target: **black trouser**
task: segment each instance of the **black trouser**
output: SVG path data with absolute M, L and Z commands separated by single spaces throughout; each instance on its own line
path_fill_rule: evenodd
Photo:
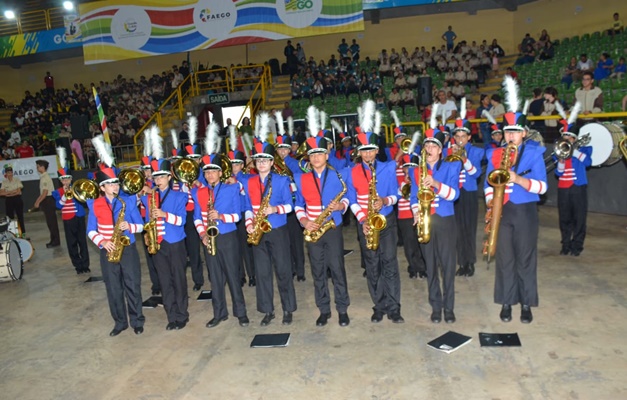
M 56 212 L 56 207 L 54 199 L 52 196 L 48 196 L 40 202 L 40 207 L 45 216 L 47 226 L 49 230 L 50 234 L 50 243 L 56 245 L 60 244 L 60 237 L 57 219 Z
M 245 278 L 247 274 L 249 280 L 255 277 L 255 269 L 253 260 L 252 249 L 252 245 L 248 244 L 247 241 L 248 234 L 247 233 L 245 223 L 245 217 L 242 212 L 241 220 L 236 223 L 237 229 L 237 240 L 239 244 L 240 260 L 239 259 L 240 269 L 240 274 L 241 278 Z
M 431 214 L 431 237 L 429 242 L 420 245 L 424 256 L 427 272 L 427 277 L 429 296 L 429 302 L 433 311 L 439 311 L 443 309 L 454 310 L 454 303 L 455 255 L 454 250 L 456 246 L 457 234 L 455 216 L 442 217 L 436 214 Z M 442 276 L 442 289 L 440 286 L 440 271 Z
M 6 215 L 11 219 L 17 218 L 18 223 L 21 233 L 25 233 L 24 216 L 24 204 L 21 195 L 20 196 L 6 197 L 5 206 L 6 211 Z
M 405 256 L 408 263 L 408 272 L 411 273 L 426 272 L 426 268 L 421 249 L 418 242 L 416 227 L 413 223 L 413 218 L 409 218 L 407 219 L 398 219 L 398 225 L 400 234 L 403 238 L 403 247 Z
M 211 284 L 212 294 L 212 302 L 214 318 L 221 319 L 228 316 L 226 298 L 225 285 L 228 284 L 233 307 L 233 316 L 240 317 L 246 316 L 246 310 L 245 301 L 240 281 L 239 258 L 239 244 L 237 240 L 237 232 L 233 231 L 225 234 L 220 234 L 215 238 L 216 252 L 215 256 L 209 255 L 205 246 L 203 246 L 206 263 L 209 274 L 212 278 Z
M 65 236 L 68 252 L 73 265 L 77 271 L 89 268 L 90 264 L 89 257 L 89 252 L 87 247 L 85 218 L 75 216 L 69 220 L 63 220 Z
M 273 280 L 273 264 L 276 276 L 278 289 L 280 294 L 283 311 L 292 312 L 296 310 L 297 306 L 293 282 L 289 248 L 286 243 L 289 243 L 289 234 L 287 226 L 284 225 L 279 228 L 274 228 L 263 236 L 258 246 L 253 246 L 253 255 L 255 260 L 255 264 L 257 283 L 256 287 L 257 301 L 257 308 L 259 312 L 266 313 L 270 313 L 274 312 L 274 308 L 273 297 L 274 293 Z
M 308 242 L 307 246 L 314 284 L 314 292 L 316 305 L 321 313 L 330 313 L 330 294 L 328 284 L 327 269 L 331 271 L 331 276 L 334 288 L 334 295 L 336 310 L 340 313 L 346 313 L 348 307 L 350 303 L 348 292 L 346 275 L 343 252 L 343 240 L 342 227 L 341 225 L 333 229 L 329 230 L 315 243 Z
M 292 272 L 298 276 L 304 276 L 305 274 L 304 264 L 305 260 L 304 251 L 304 242 L 303 229 L 297 219 L 295 212 L 292 212 L 287 215 L 287 226 L 289 234 L 290 252 L 291 258 Z
M 558 189 L 558 203 L 559 225 L 561 233 L 561 239 L 562 247 L 575 251 L 582 251 L 586 233 L 586 224 L 588 204 L 587 185 L 574 185 L 569 188 Z
M 193 282 L 198 285 L 204 285 L 204 280 L 203 269 L 200 254 L 200 239 L 193 220 L 194 220 L 193 211 L 186 211 L 185 232 L 186 236 L 185 241 L 186 253 L 189 260 L 189 264 L 192 274 Z M 209 275 L 209 280 L 212 278 Z
M 109 306 L 111 314 L 115 322 L 115 329 L 121 330 L 127 328 L 129 324 L 128 320 L 130 316 L 130 325 L 135 328 L 143 326 L 145 319 L 142 312 L 141 283 L 141 274 L 139 258 L 135 242 L 123 250 L 120 263 L 115 264 L 111 263 L 107 260 L 107 251 L 103 249 L 100 250 L 100 262 L 102 274 L 106 289 Z M 127 315 L 127 305 L 128 307 L 128 318 Z
M 358 234 L 362 255 L 363 261 L 365 265 L 368 287 L 374 305 L 373 309 L 377 312 L 392 314 L 396 312 L 400 312 L 400 280 L 397 256 L 396 252 L 397 238 L 397 218 L 393 212 L 386 216 L 387 222 L 387 227 L 379 233 L 379 247 L 376 251 L 367 249 L 366 244 L 365 236 L 363 232 L 363 225 L 358 225 Z
M 181 240 L 173 244 L 165 241 L 160 242 L 160 250 L 152 257 L 157 271 L 161 287 L 163 302 L 169 323 L 178 322 L 185 322 L 189 320 L 188 305 L 187 280 L 185 271 L 186 267 L 186 256 L 185 241 Z
M 161 288 L 156 268 L 154 262 L 153 255 L 149 254 L 147 246 L 143 242 L 141 247 L 143 247 L 147 264 L 149 275 L 151 282 L 151 291 L 156 292 L 160 292 Z M 144 240 L 143 235 L 141 240 Z
M 476 263 L 476 237 L 478 218 L 478 199 L 476 191 L 467 191 L 461 187 L 459 199 L 455 201 L 454 206 L 457 234 L 457 264 L 463 266 Z M 473 179 L 469 177 L 465 179 Z
M 502 304 L 514 305 L 520 302 L 524 305 L 538 306 L 537 275 L 537 246 L 539 225 L 538 218 L 537 203 L 531 203 L 515 204 L 511 202 L 504 204 L 497 242 L 494 299 L 495 303 Z

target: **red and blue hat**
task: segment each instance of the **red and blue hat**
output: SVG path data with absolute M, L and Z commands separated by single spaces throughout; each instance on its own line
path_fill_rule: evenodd
M 526 115 L 520 112 L 508 112 L 503 115 L 503 131 L 523 131 L 527 130 L 527 120 Z
M 210 170 L 222 170 L 223 154 L 213 154 L 211 155 L 204 155 L 201 159 L 200 164 L 203 171 Z
M 104 164 L 99 164 L 99 170 L 95 171 L 95 176 L 97 183 L 101 186 L 108 183 L 119 183 L 119 179 L 117 177 L 117 173 L 114 167 L 109 167 Z
M 192 159 L 197 159 L 201 158 L 202 154 L 200 152 L 200 146 L 197 144 L 189 144 L 184 147 L 185 152 L 185 156 Z
M 274 159 L 275 151 L 275 147 L 271 144 L 267 142 L 262 142 L 257 139 L 253 146 L 252 151 L 252 159 L 263 158 Z
M 441 148 L 443 147 L 443 143 L 444 143 L 446 139 L 445 134 L 438 129 L 434 129 L 430 128 L 425 131 L 425 137 L 423 141 L 423 145 L 429 142 L 435 143 L 437 145 Z
M 169 160 L 165 159 L 154 159 L 151 161 L 152 175 L 153 177 L 165 175 L 171 175 L 171 164 Z
M 404 154 L 401 159 L 402 167 L 418 167 L 420 163 L 420 159 L 418 155 L 414 153 L 415 154 L 408 155 L 410 154 Z
M 307 150 L 308 155 L 319 153 L 328 153 L 327 146 L 327 138 L 320 136 L 316 137 L 309 137 L 305 142 Z
M 144 170 L 151 169 L 151 166 L 152 156 L 143 156 L 140 161 L 140 169 Z
M 454 134 L 458 131 L 463 131 L 470 135 L 471 131 L 471 126 L 470 122 L 466 119 L 459 118 L 455 120 L 455 125 L 452 131 L 453 135 Z
M 279 148 L 287 148 L 291 149 L 292 142 L 292 138 L 287 134 L 283 134 L 285 135 L 277 135 L 276 140 L 276 147 Z
M 352 142 L 352 136 L 349 135 L 345 133 L 340 133 L 339 136 L 341 140 L 341 142 L 348 141 Z
M 238 150 L 234 150 L 236 151 L 231 150 L 228 154 L 228 157 L 232 163 L 245 163 L 246 159 L 245 154 Z
M 69 173 L 69 168 L 65 167 L 66 168 L 59 168 L 58 171 L 59 179 L 66 179 L 70 178 L 71 180 L 72 176 L 70 172 Z
M 364 133 L 358 133 L 357 138 L 357 151 L 365 150 L 369 150 L 378 149 L 378 135 L 372 132 L 368 132 Z

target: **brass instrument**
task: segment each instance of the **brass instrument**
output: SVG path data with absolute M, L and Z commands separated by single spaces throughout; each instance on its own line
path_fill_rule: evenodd
M 284 161 L 281 157 L 277 155 L 274 160 L 273 168 L 273 172 L 274 172 L 280 175 L 289 177 L 292 181 L 293 179 L 293 174 L 291 170 L 287 166 Z
M 447 156 L 444 161 L 449 162 L 459 161 L 463 163 L 463 159 L 466 158 L 466 151 L 464 147 L 457 145 L 455 146 L 457 147 L 454 152 Z
M 626 136 L 620 141 L 618 146 L 626 161 L 627 159 L 627 136 Z
M 220 164 L 222 171 L 222 176 L 220 177 L 220 181 L 224 183 L 227 180 L 232 177 L 232 165 L 231 161 L 228 157 L 224 156 L 220 156 Z
M 402 199 L 408 200 L 411 192 L 411 182 L 407 182 L 402 186 L 401 191 L 401 196 L 404 198 Z
M 206 245 L 207 251 L 211 256 L 215 256 L 217 248 L 216 247 L 216 238 L 219 234 L 219 230 L 215 221 L 208 218 L 207 223 L 206 235 L 208 236 L 209 240 L 208 244 Z M 214 210 L 214 200 L 212 195 L 210 193 L 207 205 L 207 214 Z
M 156 207 L 156 190 L 154 190 L 148 195 L 149 203 L 149 208 L 147 211 L 150 216 L 149 222 L 144 225 L 144 241 L 147 248 L 148 253 L 152 255 L 156 254 L 160 249 L 160 245 L 158 242 L 157 219 L 152 217 L 153 211 Z
M 427 164 L 426 160 L 427 156 L 425 149 L 423 147 L 421 155 L 421 162 L 420 167 L 421 171 L 419 189 L 417 195 L 419 206 L 419 218 L 416 229 L 417 229 L 418 243 L 428 243 L 430 240 L 431 207 L 432 203 L 435 199 L 435 194 L 432 188 L 425 185 L 424 183 L 428 175 Z
M 180 182 L 187 184 L 191 184 L 198 179 L 199 175 L 199 166 L 196 162 L 191 159 L 187 158 L 180 158 L 175 161 L 171 166 L 172 172 L 175 178 Z
M 118 174 L 118 178 L 120 182 L 120 189 L 126 193 L 132 195 L 139 193 L 145 185 L 145 177 L 142 171 L 135 169 L 128 168 L 123 170 Z
M 407 155 L 411 146 L 412 139 L 410 138 L 406 138 L 402 140 L 400 146 L 399 146 L 402 151 Z
M 93 180 L 86 179 L 82 178 L 75 181 L 70 189 L 65 194 L 66 198 L 70 199 L 74 198 L 80 202 L 84 203 L 88 200 L 96 199 L 100 194 L 100 190 L 98 184 Z
M 258 245 L 259 244 L 264 233 L 267 233 L 271 231 L 272 227 L 270 223 L 267 219 L 267 215 L 265 214 L 265 210 L 268 206 L 272 192 L 272 188 L 270 178 L 271 175 L 269 175 L 268 182 L 269 187 L 268 187 L 266 195 L 262 199 L 258 210 L 256 214 L 253 221 L 253 232 L 248 234 L 247 243 L 254 245 Z
M 124 234 L 120 227 L 121 223 L 124 222 L 126 206 L 125 202 L 123 201 L 116 195 L 117 200 L 121 203 L 121 209 L 118 215 L 118 218 L 114 227 L 113 233 L 111 238 L 111 242 L 115 245 L 114 250 L 107 254 L 107 260 L 111 263 L 119 263 L 122 257 L 122 253 L 125 247 L 130 245 L 130 239 L 126 236 Z
M 334 220 L 329 218 L 333 212 L 328 205 L 314 221 L 315 224 L 319 225 L 318 229 L 314 231 L 305 230 L 303 231 L 304 239 L 307 242 L 315 243 L 330 229 L 335 229 L 336 225 Z M 342 179 L 339 172 L 329 165 L 326 166 L 328 168 L 336 172 L 342 186 L 341 191 L 335 196 L 331 202 L 339 202 L 346 193 L 347 189 L 346 185 Z
M 367 215 L 365 223 L 369 226 L 368 234 L 366 236 L 366 247 L 370 250 L 376 251 L 379 247 L 379 239 L 380 231 L 386 228 L 387 224 L 387 219 L 376 211 L 374 204 L 379 198 L 376 187 L 377 180 L 376 179 L 376 170 L 373 163 L 369 163 L 368 165 L 371 171 L 371 179 L 369 183 L 369 189 L 368 202 Z
M 494 191 L 491 208 L 486 211 L 486 232 L 488 236 L 484 244 L 483 253 L 487 258 L 488 263 L 495 255 L 500 222 L 502 212 L 505 188 L 509 181 L 510 177 L 510 169 L 515 162 L 518 155 L 518 149 L 516 145 L 510 142 L 503 150 L 499 167 L 488 174 L 487 179 L 488 183 L 494 188 Z
M 565 137 L 563 137 L 556 141 L 554 146 L 554 150 L 553 152 L 558 159 L 558 160 L 563 161 L 572 157 L 574 151 L 580 147 L 585 146 L 590 142 L 591 138 L 589 133 L 578 138 L 576 142 L 572 143 Z

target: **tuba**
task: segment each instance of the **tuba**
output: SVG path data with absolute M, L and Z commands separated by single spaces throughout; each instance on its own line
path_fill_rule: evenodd
M 500 222 L 502 212 L 505 188 L 509 181 L 510 177 L 510 169 L 515 162 L 518 154 L 518 149 L 516 145 L 511 142 L 503 149 L 499 167 L 488 174 L 487 179 L 488 183 L 494 188 L 494 193 L 491 205 L 486 212 L 486 229 L 487 239 L 484 243 L 483 253 L 487 258 L 488 263 L 495 255 Z
M 143 188 L 145 184 L 145 178 L 143 172 L 137 169 L 127 168 L 119 172 L 118 177 L 120 183 L 120 189 L 129 195 L 133 195 L 139 193 Z
M 144 239 L 147 249 L 148 253 L 152 255 L 156 254 L 160 249 L 160 245 L 158 242 L 157 219 L 153 218 L 152 217 L 153 210 L 156 208 L 156 190 L 154 190 L 148 195 L 149 203 L 149 208 L 148 212 L 151 217 L 149 222 L 144 225 Z
M 370 250 L 376 251 L 379 247 L 379 239 L 380 231 L 386 228 L 387 224 L 387 220 L 375 210 L 374 204 L 379 197 L 377 192 L 376 185 L 377 181 L 376 176 L 376 170 L 373 162 L 368 164 L 371 171 L 371 179 L 369 183 L 368 205 L 366 221 L 365 222 L 370 228 L 366 237 L 366 247 Z
M 118 218 L 115 224 L 111 240 L 115 247 L 113 251 L 107 253 L 107 260 L 111 263 L 119 263 L 121 260 L 123 251 L 125 247 L 130 245 L 130 240 L 124 233 L 121 229 L 120 226 L 123 221 L 125 217 L 126 203 L 120 199 L 118 195 L 116 195 L 117 200 L 121 203 L 121 209 L 119 213 Z
M 254 245 L 258 245 L 260 242 L 263 234 L 267 233 L 271 231 L 272 227 L 270 223 L 267 219 L 267 215 L 265 213 L 265 209 L 268 207 L 271 195 L 272 195 L 271 176 L 269 174 L 268 186 L 266 195 L 262 199 L 258 210 L 254 217 L 253 224 L 253 232 L 248 234 L 247 243 Z
M 435 199 L 435 194 L 432 188 L 423 184 L 428 174 L 426 159 L 427 157 L 424 147 L 421 154 L 420 177 L 419 191 L 418 189 L 417 197 L 419 205 L 419 218 L 416 229 L 417 229 L 418 243 L 428 243 L 430 240 L 431 204 Z
M 232 177 L 232 164 L 230 159 L 226 156 L 221 156 L 220 159 L 220 164 L 222 171 L 222 176 L 220 177 L 220 181 L 224 183 L 226 181 L 230 178 Z
M 328 219 L 331 215 L 333 211 L 327 206 L 318 216 L 314 221 L 319 226 L 318 230 L 313 231 L 303 230 L 304 240 L 307 242 L 315 243 L 330 229 L 335 229 L 336 225 L 333 219 Z M 329 165 L 327 165 L 327 168 L 335 170 L 342 186 L 341 191 L 335 196 L 331 202 L 339 202 L 346 193 L 347 192 L 347 188 L 339 172 Z
M 218 229 L 216 221 L 207 219 L 207 225 L 206 234 L 209 239 L 209 241 L 206 247 L 208 252 L 211 256 L 215 256 L 217 248 L 216 247 L 216 238 L 219 234 L 219 229 Z M 214 199 L 212 194 L 210 192 L 209 198 L 207 204 L 207 214 L 214 209 Z
M 175 161 L 172 165 L 172 173 L 177 180 L 185 184 L 191 184 L 198 179 L 199 175 L 199 166 L 194 160 L 187 158 L 180 158 Z
M 71 188 L 65 194 L 66 198 L 70 199 L 73 198 L 84 204 L 87 200 L 92 200 L 97 198 L 100 194 L 100 190 L 98 184 L 93 180 L 83 178 L 75 181 Z
M 292 181 L 293 179 L 293 173 L 285 163 L 285 161 L 279 156 L 274 157 L 273 172 L 274 172 L 280 175 L 289 177 Z

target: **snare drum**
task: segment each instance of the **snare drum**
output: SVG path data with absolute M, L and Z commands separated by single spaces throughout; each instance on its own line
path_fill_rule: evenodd
M 579 136 L 590 134 L 591 139 L 589 145 L 593 148 L 592 155 L 592 166 L 610 166 L 618 162 L 621 158 L 621 154 L 619 148 L 619 144 L 625 133 L 621 125 L 613 123 L 592 123 L 584 125 L 580 130 Z
M 21 279 L 23 271 L 23 266 L 20 248 L 16 240 L 12 240 L 0 242 L 0 282 L 11 281 L 16 281 Z

